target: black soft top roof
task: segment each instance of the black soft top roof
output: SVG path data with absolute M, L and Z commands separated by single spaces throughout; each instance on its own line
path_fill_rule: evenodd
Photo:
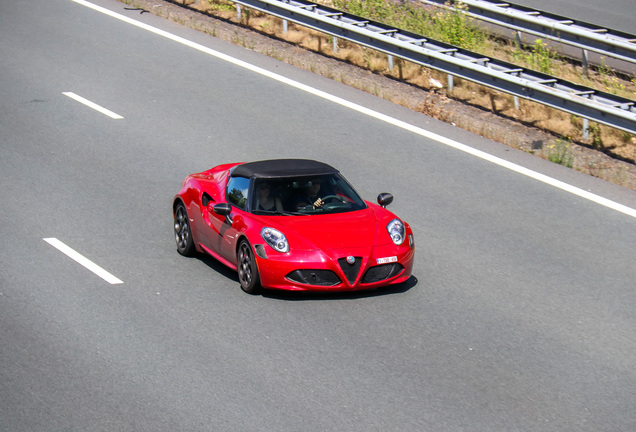
M 320 175 L 336 173 L 339 171 L 329 165 L 318 161 L 302 159 L 276 159 L 262 161 L 250 162 L 239 165 L 232 172 L 232 177 L 242 177 L 249 178 L 253 177 L 268 178 Z

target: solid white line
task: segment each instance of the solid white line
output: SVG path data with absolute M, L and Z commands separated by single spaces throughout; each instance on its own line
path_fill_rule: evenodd
M 394 118 L 293 80 L 227 55 L 186 39 L 83 0 L 71 0 L 85 6 L 112 17 L 220 59 L 325 99 L 390 124 L 462 151 L 565 191 L 636 218 L 636 210 L 621 204 L 542 174 L 450 139 Z
M 97 111 L 114 119 L 123 119 L 123 117 L 118 114 L 111 111 L 99 105 L 76 94 L 72 92 L 63 92 L 63 94 Z
M 78 263 L 97 275 L 111 284 L 122 284 L 122 281 L 110 273 L 77 252 L 56 238 L 46 238 L 42 239 Z

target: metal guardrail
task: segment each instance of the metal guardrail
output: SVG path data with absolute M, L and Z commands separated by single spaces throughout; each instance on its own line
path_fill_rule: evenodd
M 484 56 L 464 49 L 361 17 L 305 0 L 231 0 L 236 3 L 301 25 L 336 37 L 348 40 L 375 50 L 501 91 L 548 106 L 612 127 L 636 134 L 636 106 L 634 101 L 563 80 L 555 77 Z
M 496 25 L 506 27 L 511 29 L 597 53 L 601 55 L 622 60 L 631 63 L 636 63 L 636 35 L 633 35 L 565 17 L 528 7 L 498 0 L 460 0 L 467 8 L 466 14 L 474 18 Z M 453 9 L 452 5 L 447 6 L 448 0 L 418 0 L 423 3 Z

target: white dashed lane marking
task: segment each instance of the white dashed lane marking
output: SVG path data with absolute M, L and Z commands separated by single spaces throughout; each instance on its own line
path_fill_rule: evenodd
M 91 108 L 113 119 L 123 119 L 122 116 L 107 109 L 99 105 L 72 92 L 63 92 L 64 95 L 76 101 L 81 103 L 86 106 Z
M 101 267 L 77 252 L 56 238 L 44 238 L 43 240 L 84 267 L 111 284 L 122 284 L 122 281 Z

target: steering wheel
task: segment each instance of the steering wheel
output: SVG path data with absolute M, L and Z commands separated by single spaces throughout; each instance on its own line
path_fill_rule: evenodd
M 341 203 L 346 204 L 346 200 L 342 197 L 337 195 L 328 195 L 321 199 L 324 201 L 328 200 L 329 199 L 333 199 L 338 201 Z
M 344 208 L 349 206 L 349 204 L 343 197 L 336 195 L 328 195 L 321 199 L 325 204 L 323 207 L 324 210 L 332 210 L 340 208 Z M 333 201 L 330 203 L 326 203 L 327 200 L 331 200 Z M 334 200 L 337 202 L 333 202 Z

